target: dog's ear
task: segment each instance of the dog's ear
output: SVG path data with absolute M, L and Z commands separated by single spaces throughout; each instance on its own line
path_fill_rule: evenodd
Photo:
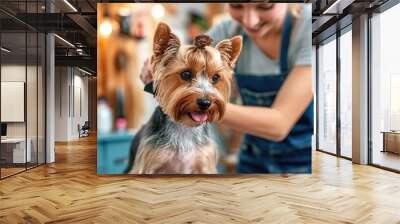
M 238 35 L 239 36 L 235 36 L 230 39 L 226 39 L 219 42 L 216 46 L 216 48 L 221 54 L 222 59 L 224 60 L 233 68 L 240 54 L 242 47 L 242 37 Z
M 169 58 L 170 56 L 174 56 L 177 52 L 180 46 L 180 42 L 178 37 L 174 34 L 172 33 L 170 28 L 167 24 L 160 22 L 157 27 L 155 33 L 153 43 L 153 52 L 154 56 L 153 60 L 162 59 L 160 58 L 165 57 Z

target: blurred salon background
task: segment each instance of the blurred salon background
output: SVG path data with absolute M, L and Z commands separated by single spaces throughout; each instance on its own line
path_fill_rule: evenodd
M 135 134 L 149 119 L 157 105 L 152 95 L 143 91 L 144 87 L 139 75 L 140 71 L 145 60 L 151 56 L 152 48 L 152 40 L 157 23 L 161 21 L 169 24 L 175 34 L 185 43 L 190 43 L 195 36 L 205 32 L 212 26 L 229 17 L 226 4 L 210 3 L 161 4 L 147 3 L 118 3 L 108 4 L 97 4 L 98 33 L 97 37 L 98 57 L 98 111 L 98 174 L 108 173 L 117 174 L 124 171 L 128 163 L 131 142 Z M 216 137 L 219 147 L 220 159 L 218 169 L 219 173 L 233 173 L 237 162 L 237 152 L 243 135 L 219 124 L 214 127 L 217 133 Z M 237 101 L 237 94 L 234 93 L 232 99 Z

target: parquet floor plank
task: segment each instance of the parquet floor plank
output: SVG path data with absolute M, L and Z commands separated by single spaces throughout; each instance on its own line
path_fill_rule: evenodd
M 313 152 L 313 175 L 292 175 L 285 177 L 278 175 L 243 175 L 219 177 L 196 176 L 192 177 L 166 176 L 151 177 L 96 175 L 96 140 L 94 136 L 76 141 L 56 145 L 56 163 L 45 165 L 0 181 L 0 223 L 161 223 L 375 223 L 400 223 L 400 175 L 372 167 L 353 164 L 349 161 L 318 152 Z

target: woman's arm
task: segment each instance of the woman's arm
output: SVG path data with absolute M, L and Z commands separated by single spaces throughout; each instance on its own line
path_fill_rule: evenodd
M 286 138 L 291 129 L 302 115 L 313 98 L 312 87 L 312 74 L 310 65 L 296 65 L 288 76 L 278 93 L 273 104 L 270 108 L 266 107 L 248 106 L 229 104 L 227 106 L 225 115 L 223 119 L 223 123 L 235 129 L 257 136 L 274 141 L 281 141 Z

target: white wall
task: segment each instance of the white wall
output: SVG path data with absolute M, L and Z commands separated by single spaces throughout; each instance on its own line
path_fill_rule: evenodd
M 31 66 L 25 67 L 25 65 L 11 64 L 8 65 L 2 65 L 1 68 L 1 81 L 13 81 L 24 82 L 26 83 L 25 77 L 26 73 L 26 68 L 29 74 L 30 73 L 31 73 L 34 69 L 36 74 L 36 67 Z M 10 137 L 25 137 L 25 123 L 27 122 L 7 122 L 7 136 Z M 28 98 L 36 97 L 36 88 L 33 93 L 28 92 L 27 95 Z M 28 113 L 28 121 L 30 121 L 34 118 L 36 119 L 36 114 L 34 114 L 34 117 L 31 117 L 32 114 Z M 34 101 L 31 99 L 27 99 L 28 103 Z M 1 108 L 1 110 L 7 110 L 7 108 Z M 27 126 L 31 128 L 31 125 Z
M 88 121 L 88 78 L 86 77 L 80 76 L 83 75 L 79 71 L 75 69 L 74 72 L 74 90 L 72 98 L 74 99 L 74 105 L 73 112 L 76 111 L 74 112 L 76 113 L 72 113 L 71 128 L 71 134 L 72 138 L 77 138 L 79 137 L 78 128 L 78 124 L 83 125 L 85 121 Z M 77 75 L 77 71 L 79 72 Z M 81 113 L 80 111 L 79 109 L 81 109 Z M 83 108 L 78 108 L 81 107 Z
M 1 68 L 1 81 L 12 81 L 25 82 L 25 72 L 26 74 L 25 68 L 26 70 L 25 65 L 2 65 Z M 12 123 L 7 123 L 7 137 L 25 137 L 25 123 L 23 122 L 10 122 Z M 1 108 L 1 110 L 7 110 L 7 108 Z M 28 70 L 30 69 L 29 67 Z
M 56 67 L 56 75 L 55 108 L 56 129 L 55 136 L 55 141 L 68 141 L 79 138 L 78 128 L 78 124 L 83 125 L 88 119 L 88 78 L 83 76 L 84 74 L 75 68 L 69 67 Z M 80 105 L 82 111 L 80 114 Z
M 68 108 L 69 110 L 69 104 L 68 102 L 69 98 L 68 94 L 69 90 L 68 91 L 70 80 L 68 73 L 69 69 L 66 67 L 56 67 L 55 70 L 55 141 L 68 141 L 68 121 L 69 113 Z
M 11 65 L 2 65 L 1 68 L 1 81 L 18 81 L 25 82 L 25 75 L 26 73 L 25 68 L 26 70 L 25 65 L 21 65 L 15 64 L 14 65 L 10 64 Z M 7 137 L 14 138 L 24 138 L 25 136 L 25 129 L 26 127 L 25 122 L 7 122 Z M 7 110 L 7 108 L 1 108 L 1 110 Z

